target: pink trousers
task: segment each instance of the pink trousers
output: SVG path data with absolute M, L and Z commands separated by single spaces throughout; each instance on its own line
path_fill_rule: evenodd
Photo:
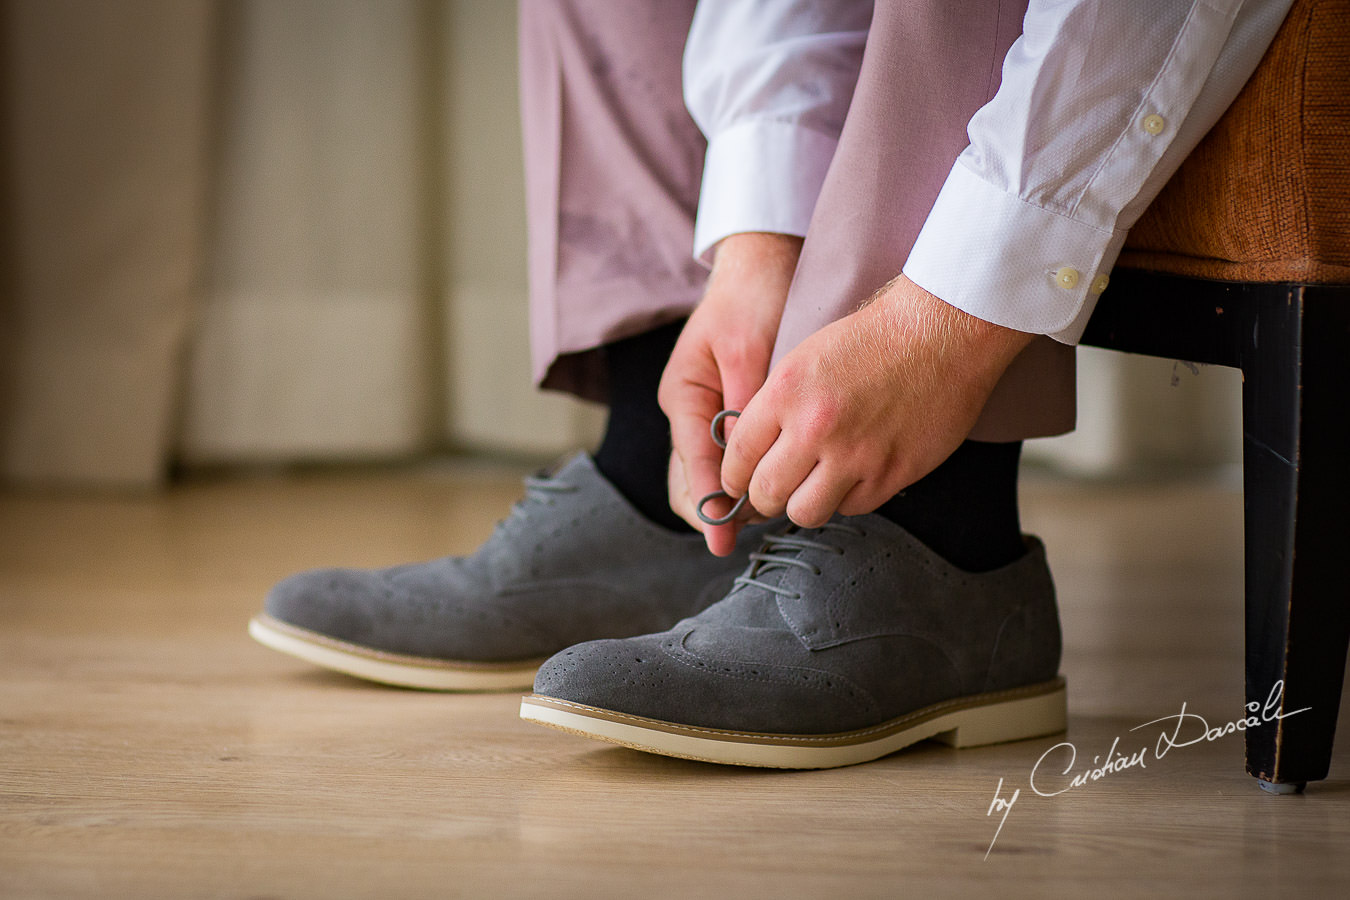
M 694 6 L 693 0 L 614 3 L 610 0 L 520 0 L 520 46 L 534 371 L 539 385 L 603 401 L 607 395 L 602 345 L 686 316 L 698 302 L 708 273 L 692 257 L 693 231 L 705 142 L 684 107 L 681 91 L 681 57 Z M 1003 57 L 1019 33 L 1027 0 L 878 0 L 853 101 L 810 226 L 779 331 L 775 360 L 818 329 L 850 313 L 898 274 L 954 160 L 968 142 L 965 123 L 997 90 Z M 1048 338 L 1039 338 L 1016 359 L 997 387 L 970 437 L 1002 442 L 1061 433 L 1073 427 L 1075 412 L 1074 351 Z

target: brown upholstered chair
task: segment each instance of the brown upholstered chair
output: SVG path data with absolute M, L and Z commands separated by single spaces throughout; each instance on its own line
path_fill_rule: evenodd
M 1327 777 L 1350 636 L 1350 0 L 1298 0 L 1250 82 L 1134 228 L 1084 338 L 1085 343 L 1127 352 L 1237 367 L 1243 372 L 1247 700 L 1263 708 L 1274 684 L 1284 680 L 1283 710 L 1309 710 L 1246 732 L 1247 770 L 1267 789 L 1284 793 Z

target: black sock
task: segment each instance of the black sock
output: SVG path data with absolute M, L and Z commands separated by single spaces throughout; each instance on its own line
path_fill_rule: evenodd
M 692 532 L 692 528 L 672 511 L 669 504 L 667 474 L 671 448 L 669 424 L 657 401 L 657 391 L 662 373 L 684 324 L 682 320 L 605 345 L 604 351 L 609 377 L 610 404 L 606 431 L 594 458 L 598 469 L 640 513 L 657 524 L 675 531 Z
M 1012 562 L 1026 552 L 1021 537 L 1017 492 L 1017 481 L 1021 442 L 989 443 L 967 440 L 938 468 L 882 505 L 876 513 L 901 526 L 954 566 L 972 572 L 988 571 Z

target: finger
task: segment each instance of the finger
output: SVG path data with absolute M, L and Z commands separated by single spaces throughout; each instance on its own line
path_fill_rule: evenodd
M 855 516 L 871 513 L 898 493 L 866 481 L 859 481 L 839 500 L 836 505 L 837 513 L 846 516 Z
M 709 550 L 716 556 L 723 557 L 729 555 L 734 551 L 739 533 L 745 524 L 744 520 L 736 519 L 724 524 L 716 525 L 701 523 L 703 533 Z M 711 518 L 719 519 L 726 516 L 734 506 L 734 501 L 726 498 L 717 497 L 702 505 L 702 510 Z
M 728 410 L 743 411 L 763 384 L 767 376 L 768 358 L 764 358 L 746 362 L 740 365 L 724 364 L 719 359 L 719 368 L 722 378 L 722 407 Z M 737 423 L 739 416 L 728 416 L 722 423 L 722 433 L 725 438 L 729 438 Z
M 743 496 L 749 489 L 756 467 L 778 438 L 781 432 L 777 419 L 764 399 L 762 393 L 749 402 L 739 418 L 732 434 L 728 436 L 727 447 L 722 457 L 720 471 L 720 483 L 722 488 L 735 497 Z M 767 509 L 759 509 L 762 514 L 773 515 L 777 514 Z
M 672 509 L 695 529 L 703 533 L 710 552 L 717 556 L 726 556 L 734 551 L 739 532 L 745 522 L 737 521 L 721 525 L 712 525 L 703 521 L 698 514 L 700 499 L 712 491 L 698 492 L 690 491 L 685 480 L 685 468 L 677 453 L 672 452 L 668 475 L 668 485 Z M 731 500 L 718 498 L 703 506 L 704 512 L 714 518 L 724 517 L 735 503 Z
M 672 450 L 679 460 L 683 469 L 683 485 L 691 503 L 696 502 L 699 498 L 720 488 L 720 471 L 723 452 L 713 441 L 708 426 L 716 411 L 712 402 L 699 408 L 688 406 L 684 407 L 670 417 L 672 440 Z
M 836 473 L 822 462 L 815 467 L 792 494 L 786 504 L 786 512 L 792 522 L 806 528 L 817 528 L 829 521 L 840 508 L 841 504 L 859 485 L 858 479 Z
M 682 451 L 677 451 L 683 464 L 686 504 L 682 504 L 681 509 L 687 509 L 688 514 L 681 512 L 682 516 L 704 534 L 710 552 L 717 556 L 727 556 L 734 551 L 738 532 L 742 526 L 739 522 L 717 525 L 706 524 L 697 516 L 697 505 L 702 498 L 721 490 L 720 470 L 723 451 L 712 442 L 709 426 L 711 414 L 706 421 L 699 422 L 702 438 L 697 440 L 692 433 L 685 433 L 685 442 L 698 445 L 691 458 L 685 458 Z M 704 512 L 714 519 L 725 516 L 734 504 L 734 500 L 715 499 L 704 506 Z M 692 416 L 685 423 L 692 424 Z M 674 434 L 674 423 L 672 419 L 672 434 Z
M 771 516 L 783 515 L 787 508 L 788 500 L 818 465 L 818 460 L 815 454 L 795 445 L 786 434 L 781 434 L 756 465 L 748 490 L 751 505 L 760 513 Z
M 673 398 L 664 408 L 671 427 L 672 448 L 677 450 L 687 465 L 699 457 L 710 456 L 720 460 L 721 451 L 711 438 L 710 427 L 713 418 L 722 408 L 720 395 L 705 387 L 691 385 L 678 391 L 671 391 Z
M 705 351 L 686 350 L 684 343 L 687 333 L 681 339 L 667 364 L 658 389 L 658 403 L 670 422 L 672 446 L 681 458 L 687 471 L 699 468 L 711 459 L 720 465 L 721 451 L 712 440 L 708 429 L 712 419 L 722 408 L 721 378 L 712 355 Z
M 702 530 L 702 524 L 697 518 L 687 485 L 684 463 L 673 450 L 668 466 L 668 492 L 670 505 L 673 511 L 697 530 Z

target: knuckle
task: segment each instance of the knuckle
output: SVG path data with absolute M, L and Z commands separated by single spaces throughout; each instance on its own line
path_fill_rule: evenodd
M 799 500 L 795 494 L 786 506 L 786 513 L 791 521 L 804 528 L 815 528 L 825 524 L 829 517 L 827 513 L 821 508 L 821 504 L 813 498 Z
M 807 379 L 807 368 L 799 354 L 790 353 L 779 360 L 774 370 L 774 381 L 787 389 L 794 390 Z
M 803 439 L 815 443 L 822 441 L 837 430 L 841 419 L 841 411 L 837 402 L 829 398 L 822 398 L 811 401 L 805 408 L 801 420 L 800 429 Z
M 678 392 L 673 382 L 670 378 L 663 376 L 658 386 L 657 395 L 658 406 L 669 416 L 672 412 L 672 408 L 676 406 L 676 400 Z
M 750 502 L 754 509 L 763 515 L 773 517 L 782 514 L 785 508 L 784 500 L 777 492 L 771 483 L 757 478 L 751 485 L 749 490 Z
M 729 451 L 722 461 L 719 469 L 720 481 L 723 488 L 734 495 L 739 495 L 745 492 L 749 486 L 748 480 L 743 474 L 744 469 L 739 465 L 740 460 Z

